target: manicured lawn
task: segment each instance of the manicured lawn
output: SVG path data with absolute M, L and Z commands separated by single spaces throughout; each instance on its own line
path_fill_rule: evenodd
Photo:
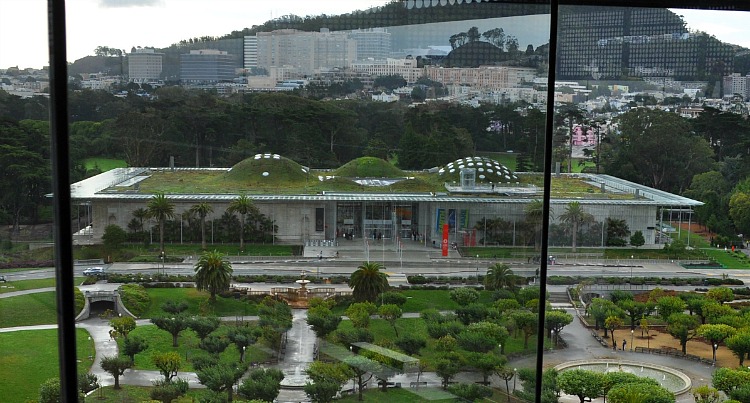
M 418 389 L 406 388 L 390 388 L 385 392 L 378 390 L 368 390 L 363 393 L 363 402 L 401 403 L 424 402 L 455 402 L 455 396 L 444 390 L 437 388 L 422 388 Z M 340 402 L 359 402 L 357 393 L 342 398 L 335 401 Z
M 21 280 L 15 281 L 9 281 L 0 285 L 0 294 L 5 293 L 19 291 L 42 288 L 54 287 L 57 281 L 53 278 L 46 278 L 44 279 Z M 83 277 L 77 277 L 73 280 L 75 284 L 79 284 L 83 281 Z
M 210 242 L 206 245 L 208 250 L 216 250 L 228 256 L 293 256 L 295 253 L 295 247 L 291 245 L 253 244 L 246 244 L 244 250 L 240 253 L 239 244 L 211 245 Z M 127 251 L 130 255 L 136 255 L 129 261 L 140 262 L 160 262 L 157 251 L 158 247 L 158 239 L 155 239 L 154 249 L 148 249 L 131 244 Z M 165 249 L 167 257 L 174 256 L 189 256 L 198 257 L 202 252 L 200 242 L 193 244 L 165 244 Z
M 739 252 L 724 251 L 723 249 L 711 248 L 701 250 L 710 258 L 720 264 L 725 268 L 732 269 L 746 269 L 750 268 L 750 263 L 747 256 L 743 252 Z
M 115 168 L 127 167 L 125 160 L 117 159 L 102 158 L 92 157 L 84 160 L 84 165 L 86 170 L 98 169 L 104 172 L 108 171 Z
M 0 399 L 4 402 L 24 402 L 38 399 L 38 386 L 48 378 L 58 377 L 59 372 L 57 350 L 57 330 L 35 330 L 4 333 L 0 333 L 0 386 Z M 94 346 L 87 331 L 83 329 L 77 329 L 77 355 L 79 359 L 78 369 L 79 373 L 89 371 L 92 361 L 89 357 L 94 355 Z
M 401 292 L 409 298 L 402 308 L 402 312 L 420 312 L 426 309 L 449 310 L 454 310 L 460 307 L 456 302 L 450 299 L 450 290 L 406 290 Z M 480 291 L 480 303 L 491 303 L 492 292 L 488 291 Z
M 53 324 L 57 322 L 55 291 L 45 292 L 0 299 L 0 312 L 4 313 L 0 317 L 0 327 L 6 327 L 25 326 L 47 324 Z
M 152 388 L 140 386 L 121 385 L 121 389 L 115 391 L 111 385 L 95 392 L 86 398 L 86 402 L 91 403 L 112 403 L 135 402 L 147 402 L 151 401 L 149 395 Z M 185 397 L 172 401 L 175 403 L 191 403 L 210 393 L 207 389 L 199 388 L 201 389 L 190 389 Z
M 255 304 L 231 298 L 216 297 L 216 302 L 212 303 L 208 302 L 209 293 L 198 290 L 194 288 L 149 288 L 147 291 L 151 299 L 150 305 L 142 317 L 149 318 L 166 314 L 161 310 L 161 306 L 168 300 L 183 301 L 188 304 L 188 308 L 187 313 L 191 315 L 208 314 L 212 314 L 218 316 L 236 316 L 257 315 L 257 305 Z
M 172 347 L 172 338 L 171 334 L 152 325 L 138 326 L 129 336 L 140 336 L 148 342 L 149 346 L 147 350 L 136 355 L 134 368 L 138 369 L 159 370 L 152 364 L 151 357 L 153 353 L 175 351 L 179 353 L 183 360 L 180 371 L 194 371 L 189 358 L 202 351 L 198 348 L 199 340 L 193 330 L 186 330 L 180 333 L 178 348 Z M 259 345 L 249 347 L 246 351 L 246 362 L 264 362 L 270 360 L 270 355 Z M 227 362 L 234 362 L 239 361 L 239 353 L 234 345 L 230 344 L 221 355 L 221 360 Z M 217 335 L 225 335 L 229 328 L 228 326 L 222 326 L 213 333 Z M 117 343 L 122 344 L 121 337 Z

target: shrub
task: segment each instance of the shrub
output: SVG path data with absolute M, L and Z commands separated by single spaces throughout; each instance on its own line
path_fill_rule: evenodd
M 123 303 L 128 310 L 136 316 L 139 317 L 145 312 L 148 307 L 150 302 L 150 298 L 143 286 L 135 284 L 125 284 L 120 287 L 120 295 Z
M 426 347 L 426 340 L 419 336 L 412 334 L 405 334 L 396 340 L 395 344 L 407 354 L 412 355 L 419 354 L 420 349 Z

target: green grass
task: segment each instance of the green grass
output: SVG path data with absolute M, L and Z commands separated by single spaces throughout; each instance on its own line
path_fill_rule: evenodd
M 423 388 L 418 389 L 410 388 L 390 388 L 385 392 L 378 390 L 368 390 L 363 393 L 363 401 L 375 403 L 401 403 L 424 402 L 455 402 L 455 396 L 439 388 Z M 359 402 L 357 393 L 335 400 L 338 402 Z
M 200 341 L 195 333 L 191 330 L 186 330 L 180 333 L 178 340 L 179 346 L 173 348 L 171 334 L 152 325 L 138 326 L 129 336 L 139 336 L 146 340 L 149 345 L 148 349 L 135 356 L 135 369 L 158 370 L 151 361 L 152 354 L 156 352 L 165 352 L 176 351 L 182 358 L 182 364 L 179 371 L 194 371 L 189 358 L 202 351 L 198 347 Z M 246 350 L 246 362 L 264 362 L 270 359 L 270 354 L 260 345 L 253 345 Z M 239 362 L 239 353 L 234 345 L 230 344 L 221 355 L 221 362 Z M 230 326 L 223 325 L 213 333 L 220 336 L 226 334 Z M 122 339 L 118 339 L 118 343 L 121 347 Z
M 402 308 L 402 312 L 420 312 L 426 309 L 449 310 L 459 309 L 460 305 L 454 301 L 450 299 L 450 290 L 406 290 L 401 292 L 409 298 Z M 491 303 L 492 292 L 488 291 L 480 291 L 480 298 L 478 302 L 489 304 Z
M 57 322 L 55 292 L 45 292 L 0 299 L 0 312 L 4 312 L 0 319 L 0 327 L 30 326 L 32 325 L 53 324 Z
M 121 385 L 121 389 L 116 390 L 111 386 L 105 387 L 88 396 L 85 401 L 89 403 L 112 403 L 135 402 L 150 402 L 150 395 L 151 387 L 125 385 Z M 174 400 L 173 403 L 192 403 L 198 401 L 203 397 L 211 393 L 206 389 L 195 389 L 189 389 L 186 396 L 180 399 Z M 223 393 L 224 397 L 227 394 Z
M 0 294 L 19 291 L 51 287 L 55 287 L 56 281 L 54 278 L 47 278 L 45 279 L 19 280 L 15 281 L 9 281 L 0 286 Z M 74 281 L 76 285 L 83 281 L 83 277 L 76 277 Z
M 730 269 L 746 269 L 750 268 L 750 262 L 747 256 L 743 252 L 739 252 L 724 251 L 723 249 L 711 248 L 701 249 L 709 258 L 720 264 L 725 268 Z
M 200 304 L 208 299 L 209 293 L 192 288 L 148 288 L 147 292 L 151 299 L 151 303 L 142 317 L 149 318 L 164 315 L 164 313 L 161 309 L 162 304 L 169 300 L 183 301 L 188 304 L 188 308 L 187 313 L 191 315 L 206 314 L 212 314 L 218 316 L 234 316 L 257 315 L 257 305 L 255 304 L 231 298 L 225 298 L 218 296 L 215 303 L 207 305 L 208 312 L 201 312 Z
M 84 159 L 84 165 L 86 170 L 98 169 L 104 172 L 111 170 L 115 168 L 127 167 L 125 160 L 119 159 L 101 158 L 95 157 Z
M 0 333 L 0 376 L 2 380 L 0 384 L 0 394 L 2 402 L 23 402 L 37 399 L 39 385 L 47 379 L 59 376 L 57 348 L 57 330 L 35 330 L 4 333 Z M 83 329 L 76 329 L 77 356 L 79 357 L 78 372 L 89 372 L 92 360 L 87 357 L 94 356 L 94 346 L 87 331 Z

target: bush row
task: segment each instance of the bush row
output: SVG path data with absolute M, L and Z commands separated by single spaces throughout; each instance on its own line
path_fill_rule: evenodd
M 137 284 L 125 284 L 120 289 L 120 295 L 123 303 L 131 313 L 138 317 L 142 316 L 150 304 L 150 298 L 144 286 Z
M 55 266 L 54 260 L 14 260 L 16 261 L 0 262 L 0 270 L 6 269 L 27 268 L 51 267 Z
M 547 280 L 547 284 L 552 285 L 574 285 L 586 280 L 596 283 L 617 284 L 627 284 L 642 285 L 648 283 L 652 283 L 658 285 L 693 285 L 697 286 L 708 285 L 712 286 L 727 285 L 744 285 L 743 280 L 728 278 L 683 278 L 635 277 L 631 278 L 627 277 L 592 277 L 570 276 L 549 276 Z M 447 283 L 452 284 L 476 284 L 476 276 L 462 277 L 442 277 L 415 275 L 406 277 L 410 285 L 439 285 Z M 482 284 L 483 276 L 479 276 L 479 283 Z

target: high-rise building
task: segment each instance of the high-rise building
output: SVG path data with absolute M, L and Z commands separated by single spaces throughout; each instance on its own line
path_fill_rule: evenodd
M 356 42 L 344 32 L 329 32 L 326 28 L 318 32 L 306 32 L 290 29 L 283 29 L 270 32 L 261 32 L 256 35 L 257 47 L 257 67 L 268 69 L 275 67 L 289 66 L 294 67 L 299 75 L 304 76 L 311 75 L 322 69 L 345 68 L 356 59 Z M 252 53 L 252 37 L 245 37 L 245 49 Z M 245 67 L 250 69 L 248 62 L 246 57 Z
M 250 70 L 250 69 L 258 67 L 258 40 L 257 36 L 245 36 L 243 49 L 244 55 L 244 68 Z
M 185 84 L 215 83 L 225 81 L 230 81 L 236 77 L 235 70 L 236 57 L 227 52 L 213 49 L 206 49 L 202 50 L 191 50 L 189 54 L 180 54 L 180 81 Z
M 163 65 L 163 60 L 164 54 L 155 52 L 154 48 L 139 48 L 128 55 L 128 72 L 130 81 L 138 83 L 144 83 L 159 80 L 161 76 Z
M 717 80 L 732 69 L 733 48 L 704 33 L 689 33 L 681 17 L 667 9 L 584 6 L 570 8 L 560 15 L 560 26 L 557 73 L 559 79 L 583 79 L 618 78 L 626 76 L 666 76 L 681 80 L 706 80 L 713 76 Z
M 384 28 L 372 28 L 368 29 L 352 30 L 349 37 L 356 42 L 357 56 L 357 60 L 383 60 L 389 57 L 391 52 L 391 34 Z
M 723 93 L 724 97 L 731 97 L 736 94 L 740 95 L 743 99 L 747 99 L 750 95 L 750 75 L 743 76 L 739 73 L 733 73 L 730 75 L 724 77 Z

